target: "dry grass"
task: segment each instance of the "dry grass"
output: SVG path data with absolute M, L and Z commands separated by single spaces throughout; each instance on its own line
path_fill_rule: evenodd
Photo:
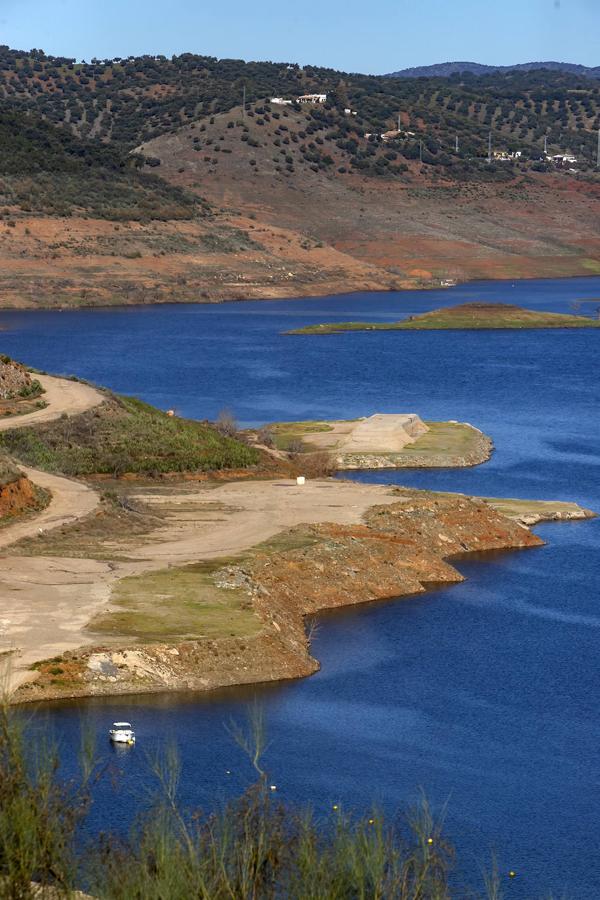
M 127 547 L 133 538 L 149 535 L 164 523 L 146 504 L 109 490 L 103 496 L 100 506 L 94 513 L 78 521 L 17 542 L 3 551 L 6 555 L 19 556 L 43 556 L 85 558 L 101 560 L 127 558 Z

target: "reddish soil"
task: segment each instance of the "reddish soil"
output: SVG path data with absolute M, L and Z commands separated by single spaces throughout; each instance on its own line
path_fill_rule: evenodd
M 38 506 L 38 502 L 33 485 L 28 479 L 24 476 L 16 480 L 0 486 L 0 520 L 6 517 L 12 517 L 28 509 L 32 509 Z
M 541 174 L 529 171 L 503 183 L 454 183 L 430 168 L 411 163 L 405 176 L 386 179 L 339 172 L 338 158 L 326 171 L 315 171 L 299 156 L 300 139 L 275 147 L 276 129 L 285 121 L 290 135 L 307 127 L 306 113 L 290 111 L 286 118 L 257 125 L 257 119 L 245 119 L 250 140 L 242 142 L 240 128 L 227 125 L 241 115 L 235 109 L 201 128 L 188 126 L 147 143 L 142 149 L 150 156 L 161 159 L 160 174 L 169 181 L 200 194 L 214 204 L 214 216 L 192 222 L 115 223 L 78 217 L 63 219 L 28 216 L 12 211 L 15 226 L 0 229 L 0 308 L 205 301 L 289 297 L 340 292 L 439 286 L 441 280 L 500 279 L 586 275 L 600 273 L 600 181 L 579 179 L 564 172 Z M 291 172 L 282 167 L 281 150 L 295 159 Z M 243 247 L 230 229 L 239 229 L 247 244 Z M 335 154 L 335 144 L 325 148 Z

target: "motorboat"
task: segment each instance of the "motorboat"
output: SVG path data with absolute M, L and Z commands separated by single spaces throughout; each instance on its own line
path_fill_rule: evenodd
M 109 732 L 110 740 L 115 743 L 132 745 L 136 742 L 135 734 L 130 723 L 126 722 L 115 722 Z

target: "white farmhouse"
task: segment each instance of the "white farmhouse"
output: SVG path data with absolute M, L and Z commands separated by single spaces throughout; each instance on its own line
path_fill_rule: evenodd
M 324 104 L 327 100 L 327 94 L 316 93 L 314 94 L 308 94 L 302 95 L 297 98 L 298 102 L 302 104 Z

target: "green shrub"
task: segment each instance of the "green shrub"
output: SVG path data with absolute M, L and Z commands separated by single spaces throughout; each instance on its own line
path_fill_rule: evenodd
M 149 475 L 172 472 L 202 471 L 246 467 L 256 464 L 260 458 L 258 452 L 233 437 L 225 436 L 210 424 L 172 417 L 137 399 L 114 397 L 100 407 L 77 416 L 62 418 L 35 428 L 11 429 L 0 436 L 0 445 L 25 464 L 48 471 L 74 476 L 97 474 L 110 474 L 117 477 L 127 472 Z

